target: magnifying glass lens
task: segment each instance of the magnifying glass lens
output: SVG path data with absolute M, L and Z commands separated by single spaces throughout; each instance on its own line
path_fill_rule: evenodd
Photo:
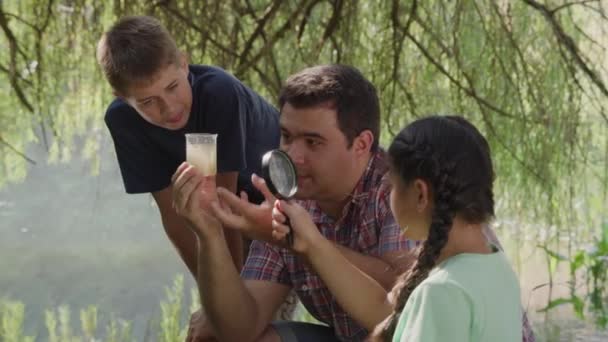
M 269 175 L 278 194 L 285 198 L 291 197 L 296 187 L 297 178 L 292 164 L 283 153 L 275 153 L 269 160 Z

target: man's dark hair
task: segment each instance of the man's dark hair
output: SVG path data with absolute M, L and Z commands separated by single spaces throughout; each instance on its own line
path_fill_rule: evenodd
M 296 108 L 306 108 L 328 103 L 336 109 L 339 128 L 346 137 L 349 149 L 355 137 L 365 130 L 370 130 L 374 138 L 372 151 L 377 150 L 380 132 L 380 115 L 379 102 L 375 87 L 354 67 L 343 65 L 334 64 L 330 65 L 324 65 L 307 68 L 289 77 L 279 93 L 279 107 L 282 111 L 283 106 L 287 103 Z

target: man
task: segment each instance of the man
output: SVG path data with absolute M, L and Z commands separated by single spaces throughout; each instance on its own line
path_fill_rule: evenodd
M 387 168 L 384 152 L 378 147 L 380 119 L 379 102 L 374 86 L 354 68 L 340 65 L 326 65 L 306 69 L 288 79 L 280 93 L 281 148 L 293 159 L 298 175 L 298 190 L 296 197 L 312 216 L 323 235 L 351 262 L 388 289 L 392 288 L 396 276 L 407 267 L 413 242 L 404 239 L 390 212 L 388 185 L 384 179 Z M 178 212 L 188 219 L 200 239 L 198 281 L 207 319 L 199 335 L 189 335 L 193 339 L 213 336 L 222 341 L 247 341 L 362 340 L 369 333 L 341 309 L 323 282 L 302 258 L 287 249 L 268 242 L 254 241 L 240 277 L 237 269 L 227 264 L 228 249 L 208 210 L 200 210 L 200 191 L 209 187 L 209 181 L 185 162 L 174 174 L 174 200 Z M 215 203 L 211 204 L 213 215 L 226 226 L 239 229 L 247 235 L 267 240 L 271 230 L 271 209 L 274 199 L 260 178 L 252 176 L 254 184 L 264 195 L 267 201 L 260 205 L 250 204 L 223 189 L 218 190 L 219 197 L 240 215 L 224 210 Z M 273 313 L 292 288 L 311 314 L 329 327 L 291 322 L 271 322 Z

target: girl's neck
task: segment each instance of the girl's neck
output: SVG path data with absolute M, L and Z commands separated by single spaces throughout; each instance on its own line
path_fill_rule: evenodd
M 458 216 L 453 219 L 452 227 L 449 233 L 447 242 L 440 254 L 436 262 L 436 265 L 453 256 L 464 253 L 483 254 L 489 254 L 493 252 L 491 247 L 487 240 L 487 239 L 483 232 L 484 223 L 472 224 L 462 220 Z

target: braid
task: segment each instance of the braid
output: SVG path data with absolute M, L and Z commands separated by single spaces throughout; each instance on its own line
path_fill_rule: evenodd
M 392 291 L 395 299 L 394 310 L 384 321 L 377 326 L 371 337 L 372 341 L 391 341 L 401 314 L 410 295 L 419 284 L 428 277 L 429 273 L 435 265 L 441 251 L 447 242 L 452 223 L 452 219 L 455 213 L 451 202 L 455 187 L 451 184 L 449 175 L 453 165 L 440 163 L 438 157 L 432 153 L 428 145 L 420 145 L 415 148 L 409 146 L 404 142 L 400 141 L 402 154 L 410 154 L 406 156 L 400 155 L 399 160 L 416 160 L 415 164 L 418 172 L 426 168 L 431 176 L 429 180 L 434 189 L 435 203 L 429 235 L 418 251 L 416 261 L 411 269 L 399 278 L 396 285 Z M 401 170 L 409 170 L 406 165 L 402 165 Z

